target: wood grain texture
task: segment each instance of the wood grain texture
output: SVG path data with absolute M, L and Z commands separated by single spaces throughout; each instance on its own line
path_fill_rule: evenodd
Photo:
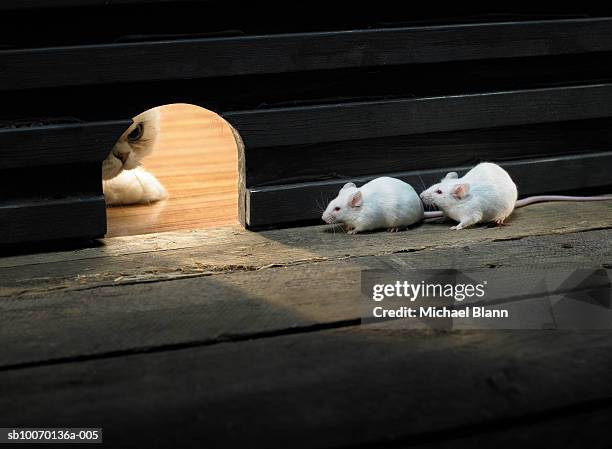
M 289 441 L 293 447 L 342 447 L 359 443 L 386 443 L 434 432 L 500 420 L 611 397 L 612 387 L 606 376 L 612 359 L 612 340 L 608 332 L 498 332 L 440 333 L 371 329 L 360 327 L 197 348 L 1 372 L 0 418 L 9 426 L 23 426 L 39 421 L 55 427 L 103 425 L 105 444 L 112 448 L 137 444 L 188 447 L 238 447 L 257 441 L 260 447 L 286 448 Z M 20 408 L 11 406 L 19 400 Z
M 50 289 L 33 295 L 0 299 L 0 339 L 3 343 L 0 370 L 66 361 L 72 358 L 89 358 L 117 356 L 121 354 L 158 351 L 167 348 L 201 346 L 295 332 L 308 332 L 321 327 L 355 325 L 361 318 L 360 274 L 365 268 L 401 272 L 414 269 L 448 269 L 483 271 L 489 283 L 506 282 L 509 271 L 513 277 L 522 273 L 523 284 L 516 286 L 512 295 L 538 296 L 533 279 L 542 280 L 543 274 L 571 272 L 579 267 L 600 268 L 612 262 L 612 230 L 595 231 L 472 244 L 467 252 L 464 247 L 455 247 L 316 261 L 297 265 L 273 266 L 256 270 L 238 270 L 185 279 L 179 278 L 160 283 L 122 284 L 68 291 Z M 547 294 L 553 295 L 555 287 L 552 282 Z M 521 322 L 519 327 L 529 327 L 528 322 Z
M 238 168 L 236 143 L 229 125 L 214 113 L 192 105 L 169 105 L 162 107 L 160 139 L 154 153 L 145 159 L 143 166 L 152 172 L 166 188 L 169 193 L 169 199 L 153 204 L 108 208 L 108 237 L 143 234 L 184 229 L 197 229 L 237 223 L 237 208 Z
M 449 224 L 423 224 L 407 231 L 395 234 L 380 232 L 352 236 L 324 227 L 306 227 L 253 233 L 237 227 L 231 227 L 194 231 L 184 231 L 105 239 L 105 246 L 59 253 L 18 256 L 0 259 L 0 297 L 24 296 L 43 293 L 51 289 L 78 289 L 134 283 L 144 283 L 183 277 L 214 276 L 237 271 L 254 271 L 275 265 L 288 266 L 358 257 L 409 252 L 515 239 L 533 235 L 544 235 L 612 228 L 612 202 L 594 203 L 559 203 L 537 204 L 518 210 L 510 217 L 509 226 L 500 228 L 478 227 L 457 232 L 449 232 Z
M 0 74 L 0 89 L 5 90 L 121 82 L 182 79 L 344 68 L 353 67 L 424 63 L 454 60 L 487 59 L 591 52 L 612 50 L 611 19 L 607 18 L 580 19 L 452 25 L 308 33 L 228 38 L 198 39 L 130 44 L 75 46 L 59 48 L 20 50 L 8 50 L 0 53 L 4 69 Z

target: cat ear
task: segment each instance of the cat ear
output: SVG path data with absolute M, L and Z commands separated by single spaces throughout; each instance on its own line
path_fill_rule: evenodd
M 442 179 L 446 180 L 453 179 L 457 179 L 458 177 L 458 176 L 457 172 L 450 172 L 446 174 L 445 178 Z
M 357 191 L 350 196 L 349 201 L 348 203 L 350 207 L 354 208 L 362 206 L 363 200 L 361 191 Z
M 455 197 L 459 199 L 463 199 L 468 193 L 471 186 L 467 183 L 462 183 L 460 184 L 456 184 L 453 189 L 452 194 Z
M 343 186 L 341 190 L 344 190 L 348 188 L 353 188 L 357 186 L 354 183 L 350 182 L 348 183 L 347 183 Z

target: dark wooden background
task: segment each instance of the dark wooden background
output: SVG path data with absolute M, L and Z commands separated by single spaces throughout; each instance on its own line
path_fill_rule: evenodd
M 97 167 L 132 116 L 154 106 L 179 102 L 196 104 L 220 113 L 238 130 L 246 145 L 240 155 L 240 216 L 244 225 L 252 229 L 318 223 L 322 205 L 347 180 L 365 181 L 380 175 L 394 175 L 410 182 L 418 190 L 451 169 L 463 170 L 482 160 L 504 163 L 516 180 L 522 195 L 550 192 L 610 191 L 612 96 L 612 18 L 608 10 L 562 10 L 554 13 L 499 5 L 491 9 L 429 7 L 405 12 L 393 2 L 380 1 L 376 7 L 326 8 L 324 2 L 278 5 L 267 2 L 247 5 L 210 1 L 28 1 L 1 2 L 0 54 L 0 243 L 76 237 L 98 237 L 104 235 L 104 206 Z M 69 14 L 78 14 L 83 20 L 61 21 Z M 41 220 L 40 204 L 49 212 Z

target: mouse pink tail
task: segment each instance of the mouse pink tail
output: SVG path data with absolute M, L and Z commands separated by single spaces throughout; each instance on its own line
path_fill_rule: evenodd
M 443 217 L 443 212 L 441 211 L 434 211 L 430 212 L 426 211 L 425 213 L 424 211 L 424 219 L 440 218 Z
M 540 196 L 535 196 L 529 197 L 516 201 L 515 208 L 519 208 L 525 206 L 535 203 L 543 202 L 564 201 L 576 201 L 580 202 L 585 201 L 599 201 L 612 200 L 612 196 L 597 196 L 587 197 L 571 196 L 549 195 L 544 195 Z

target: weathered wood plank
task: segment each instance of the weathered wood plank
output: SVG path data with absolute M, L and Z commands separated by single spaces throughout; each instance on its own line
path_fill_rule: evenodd
M 174 351 L 1 372 L 0 419 L 8 426 L 27 426 L 38 421 L 48 426 L 104 426 L 104 441 L 110 447 L 138 445 L 194 447 L 239 447 L 256 441 L 261 447 L 342 447 L 358 443 L 387 443 L 464 426 L 469 426 L 611 397 L 612 389 L 608 376 L 612 360 L 612 338 L 608 332 L 516 332 L 422 333 L 359 327 Z
M 8 50 L 0 53 L 4 69 L 0 74 L 0 89 L 4 90 L 135 81 L 169 80 L 313 70 L 481 59 L 520 57 L 607 51 L 612 50 L 611 26 L 612 20 L 608 18 L 580 19 L 470 24 L 306 33 L 203 39 L 195 39 L 125 44 L 76 46 L 20 50 Z
M 306 264 L 301 265 L 178 280 L 151 284 L 118 285 L 78 291 L 47 291 L 35 296 L 0 299 L 0 370 L 67 359 L 100 357 L 115 354 L 212 344 L 230 340 L 262 337 L 271 333 L 304 332 L 314 327 L 341 326 L 359 321 L 362 312 L 360 308 L 360 274 L 363 269 L 403 270 L 441 268 L 487 270 L 490 283 L 505 273 L 507 268 L 520 268 L 531 265 L 537 260 L 538 264 L 561 269 L 612 265 L 612 229 L 573 234 L 533 237 L 519 240 L 481 243 L 459 248 L 441 248 L 434 251 L 419 251 Z
M 102 237 L 106 231 L 106 205 L 102 195 L 101 164 L 118 138 L 132 121 L 125 121 L 81 123 L 74 119 L 67 119 L 65 124 L 46 124 L 49 120 L 41 119 L 40 127 L 30 121 L 29 126 L 0 129 L 0 247 L 17 244 L 68 239 L 88 239 Z M 7 126 L 16 126 L 14 121 Z
M 479 227 L 458 232 L 450 232 L 448 224 L 425 224 L 401 233 L 393 234 L 381 232 L 350 236 L 340 231 L 334 233 L 325 227 L 307 227 L 254 233 L 233 227 L 189 232 L 178 232 L 105 239 L 105 246 L 57 253 L 0 258 L 0 297 L 34 294 L 54 289 L 79 289 L 97 286 L 171 279 L 188 276 L 213 275 L 242 270 L 256 270 L 275 264 L 284 266 L 355 257 L 467 245 L 476 243 L 515 239 L 528 236 L 567 233 L 612 227 L 612 202 L 593 203 L 554 203 L 534 205 L 516 211 L 509 221 L 510 226 L 499 228 Z
M 18 167 L 30 167 L 44 165 L 54 165 L 89 162 L 101 162 L 107 155 L 116 141 L 131 124 L 131 120 L 108 122 L 95 122 L 59 125 L 27 127 L 15 129 L 0 129 L 0 169 L 6 169 Z M 19 151 L 14 150 L 19 147 Z
M 361 139 L 447 131 L 460 130 L 599 118 L 612 115 L 612 84 L 593 84 L 592 85 L 570 86 L 420 98 L 348 103 L 225 113 L 224 117 L 240 132 L 248 152 L 255 148 Z
M 185 103 L 198 105 L 218 113 L 254 110 L 383 100 L 393 98 L 421 98 L 472 93 L 494 92 L 538 88 L 549 86 L 588 85 L 612 79 L 612 52 L 534 58 L 484 60 L 401 66 L 385 66 L 276 74 L 192 79 L 177 83 L 172 81 L 123 83 L 107 88 L 84 86 L 5 92 L 3 98 L 7 107 L 0 111 L 0 118 L 11 119 L 18 117 L 77 117 L 84 121 L 114 120 L 119 117 L 130 118 L 150 108 L 166 104 Z M 41 95 L 49 101 L 39 102 Z M 124 25 L 134 27 L 132 20 Z M 92 103 L 98 106 L 94 109 L 88 107 Z
M 466 167 L 473 166 L 482 161 L 494 160 L 498 162 L 521 159 L 606 152 L 612 150 L 612 118 L 593 120 L 551 123 L 513 127 L 445 132 L 358 140 L 255 149 L 247 152 L 248 168 L 244 185 L 252 188 L 317 181 L 348 179 L 383 173 L 413 172 L 446 167 Z
M 50 293 L 35 297 L 0 300 L 0 369 L 63 359 L 101 356 L 105 354 L 150 351 L 161 347 L 203 345 L 229 340 L 258 337 L 267 333 L 299 329 L 359 319 L 359 266 L 346 260 L 325 265 L 309 264 L 304 266 L 235 273 L 225 276 L 203 277 L 151 284 L 127 285 L 80 291 Z
M 64 164 L 49 166 L 26 166 L 5 170 L 0 170 L 0 202 L 4 205 L 9 204 L 29 202 L 35 203 L 46 200 L 70 199 L 75 197 L 102 196 L 102 183 L 100 179 L 101 167 L 101 160 L 92 162 Z
M 15 200 L 8 202 L 0 202 L 0 230 L 3 244 L 18 244 L 24 242 L 64 239 L 87 238 L 100 238 L 106 233 L 106 204 L 102 195 L 88 195 L 78 197 L 56 200 L 47 199 L 43 200 Z
M 450 171 L 456 171 L 462 175 L 472 167 L 456 167 L 446 166 L 446 168 L 396 173 L 381 173 L 361 177 L 252 188 L 241 186 L 241 195 L 245 197 L 246 209 L 243 225 L 254 230 L 280 226 L 300 225 L 319 221 L 326 202 L 335 197 L 340 189 L 346 182 L 351 181 L 361 185 L 379 176 L 391 176 L 409 183 L 419 191 L 443 178 Z M 520 196 L 566 192 L 581 189 L 598 189 L 603 193 L 609 190 L 612 182 L 608 167 L 612 166 L 612 152 L 598 153 L 506 161 L 499 162 L 510 174 L 519 187 Z
M 398 448 L 437 449 L 451 449 L 480 447 L 504 449 L 509 448 L 542 446 L 551 447 L 562 447 L 566 449 L 598 448 L 603 449 L 609 447 L 612 442 L 612 437 L 608 431 L 612 407 L 607 399 L 590 403 L 556 409 L 541 413 L 530 414 L 512 419 L 486 422 L 473 426 L 457 428 L 444 432 L 437 432 L 410 439 L 404 443 L 399 443 L 394 446 Z

